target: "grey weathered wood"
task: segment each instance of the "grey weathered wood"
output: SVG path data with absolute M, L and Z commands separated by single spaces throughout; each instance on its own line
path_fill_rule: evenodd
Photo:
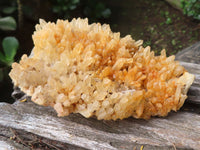
M 25 150 L 29 150 L 29 149 L 23 146 L 23 145 L 16 142 L 12 140 L 11 141 L 11 137 L 15 136 L 11 133 L 11 132 L 10 128 L 8 128 L 4 126 L 1 126 L 0 124 L 0 150 L 22 150 L 20 149 Z
M 87 119 L 77 114 L 73 114 L 67 117 L 61 118 L 57 117 L 55 112 L 51 108 L 39 106 L 31 102 L 17 102 L 12 105 L 10 104 L 0 103 L 0 125 L 17 129 L 22 129 L 53 140 L 57 140 L 68 144 L 90 149 L 132 149 L 136 146 L 139 147 L 144 144 L 144 149 L 174 149 L 174 147 L 182 149 L 200 149 L 200 115 L 188 112 L 181 111 L 177 113 L 171 113 L 168 117 L 162 118 L 153 118 L 149 120 L 141 120 L 130 118 L 124 120 L 112 121 L 99 121 L 94 118 Z
M 200 41 L 198 42 L 193 45 L 189 47 L 184 49 L 184 50 L 181 51 L 176 54 L 176 59 L 180 61 L 193 63 L 196 64 L 200 64 Z
M 189 72 L 194 74 L 195 76 L 195 80 L 188 93 L 188 100 L 185 102 L 192 102 L 200 104 L 200 41 L 181 51 L 176 54 L 176 60 L 182 61 L 179 63 L 184 66 Z
M 195 103 L 200 104 L 200 65 L 198 64 L 191 63 L 185 62 L 180 62 L 180 64 L 186 68 L 188 72 L 189 72 L 195 75 L 195 79 L 193 83 L 188 92 L 188 97 L 186 101 L 187 102 L 191 102 Z
M 4 140 L 0 140 L 0 146 L 1 148 L 0 149 L 3 150 L 11 150 L 20 149 L 24 149 L 25 150 L 25 149 L 22 145 L 15 143 L 11 143 L 5 140 L 4 142 Z
M 11 128 L 7 126 L 4 126 L 0 125 L 0 150 L 29 150 L 37 148 L 35 146 L 39 145 L 44 148 L 45 147 L 47 147 L 52 150 L 52 149 L 61 150 L 59 149 L 74 150 L 84 150 L 86 149 L 82 148 L 65 143 L 53 140 L 36 135 L 30 132 L 26 132 L 25 130 L 20 130 L 15 128 Z

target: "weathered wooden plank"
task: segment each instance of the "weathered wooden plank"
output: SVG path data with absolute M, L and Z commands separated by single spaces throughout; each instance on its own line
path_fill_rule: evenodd
M 154 118 L 148 121 L 138 120 L 131 118 L 121 121 L 99 121 L 94 118 L 88 119 L 84 118 L 80 115 L 74 114 L 64 118 L 57 118 L 52 108 L 48 108 L 36 105 L 31 102 L 25 103 L 21 103 L 17 102 L 15 105 L 1 104 L 0 108 L 3 107 L 5 111 L 1 108 L 0 114 L 5 113 L 0 120 L 0 124 L 4 126 L 8 126 L 15 129 L 23 129 L 26 131 L 31 132 L 50 139 L 59 141 L 69 145 L 73 145 L 78 148 L 77 146 L 85 147 L 89 149 L 133 149 L 135 146 L 139 148 L 141 145 L 145 145 L 145 148 L 152 149 L 173 149 L 173 147 L 191 149 L 198 149 L 200 145 L 200 123 L 200 115 L 186 112 L 171 113 L 169 117 L 165 118 Z M 200 72 L 200 65 L 191 63 L 180 62 L 190 73 L 194 73 L 196 77 L 195 81 L 189 92 L 189 96 L 186 102 L 193 102 L 200 103 L 199 93 L 200 95 L 200 80 L 199 76 Z M 26 96 L 16 87 L 13 96 L 18 99 L 24 99 Z M 4 141 L 4 145 L 9 143 Z M 193 133 L 191 138 L 190 133 Z
M 13 137 L 12 133 L 11 133 L 9 128 L 5 128 L 5 127 L 0 125 L 0 150 L 19 150 L 17 149 L 22 150 L 29 150 L 28 148 L 24 147 L 24 145 L 22 144 L 18 144 L 20 143 L 15 142 L 12 140 L 11 139 L 12 135 Z
M 0 140 L 0 149 L 3 150 L 10 150 L 14 149 L 12 150 L 19 149 L 23 149 L 21 148 L 25 149 L 19 145 L 20 146 L 10 144 L 9 142 Z
M 193 83 L 188 92 L 188 97 L 186 102 L 191 102 L 195 103 L 200 104 L 200 65 L 198 64 L 191 63 L 185 62 L 180 61 L 180 64 L 186 68 L 188 72 L 189 72 L 195 75 L 195 79 Z
M 200 64 L 198 64 L 187 62 L 180 61 L 180 64 L 184 66 L 188 72 L 198 75 L 200 75 Z
M 140 120 L 131 118 L 115 121 L 100 121 L 95 118 L 85 118 L 78 114 L 71 114 L 70 116 L 61 118 L 57 117 L 56 114 L 52 108 L 40 106 L 32 103 L 29 98 L 28 102 L 22 103 L 18 101 L 13 104 L 0 103 L 0 149 L 13 149 L 13 147 L 17 149 L 27 149 L 22 145 L 13 143 L 9 138 L 12 134 L 6 131 L 11 128 L 22 133 L 26 139 L 29 139 L 28 135 L 35 133 L 38 136 L 45 137 L 48 142 L 58 141 L 62 144 L 61 149 L 117 149 L 140 149 L 141 145 L 144 145 L 143 150 L 152 149 L 162 149 L 166 150 L 177 149 L 200 149 L 200 111 L 195 111 L 200 109 L 200 105 L 191 105 L 192 109 L 197 109 L 190 112 L 186 111 L 188 108 L 184 106 L 178 113 L 170 113 L 168 117 L 162 118 L 155 117 L 149 120 Z M 183 61 L 189 61 L 187 62 L 180 62 L 189 72 L 195 74 L 196 78 L 188 93 L 188 98 L 185 102 L 193 102 L 200 103 L 199 93 L 200 95 L 200 65 L 196 64 L 200 62 L 200 54 L 199 52 L 200 42 L 190 48 L 185 50 L 177 55 L 176 59 Z M 20 90 L 16 88 L 13 94 L 14 97 L 18 99 L 22 99 L 26 97 Z M 58 147 L 61 144 L 57 143 Z
M 129 118 L 124 120 L 112 121 L 99 121 L 94 118 L 87 119 L 77 114 L 73 114 L 67 117 L 61 118 L 57 117 L 55 112 L 51 108 L 39 106 L 31 102 L 17 102 L 12 105 L 10 104 L 0 103 L 0 125 L 17 129 L 22 129 L 53 140 L 57 140 L 68 144 L 90 149 L 132 149 L 136 146 L 139 147 L 144 144 L 144 149 L 174 149 L 174 147 L 182 149 L 200 149 L 200 115 L 194 113 L 186 112 L 181 111 L 177 113 L 171 113 L 168 117 L 164 118 L 153 118 L 149 120 L 138 120 L 133 118 Z
M 198 132 L 191 137 L 190 132 L 195 134 L 196 130 L 200 131 L 200 125 L 198 122 L 200 119 L 199 115 L 187 112 L 178 112 L 178 114 L 171 113 L 170 117 L 164 118 L 155 118 L 148 121 L 132 119 L 131 118 L 121 121 L 114 122 L 112 121 L 99 121 L 93 118 L 87 119 L 79 115 L 70 115 L 69 117 L 61 118 L 56 117 L 53 109 L 38 106 L 30 102 L 26 103 L 19 103 L 4 107 L 8 112 L 17 111 L 14 113 L 10 113 L 9 117 L 5 116 L 6 120 L 0 117 L 1 121 L 6 122 L 6 124 L 2 123 L 2 125 L 11 124 L 9 127 L 26 130 L 26 131 L 38 134 L 38 135 L 72 145 L 86 147 L 89 149 L 121 149 L 122 147 L 125 149 L 133 149 L 135 146 L 139 148 L 142 145 L 149 149 L 173 149 L 174 145 L 179 148 L 194 149 L 200 148 L 200 132 Z M 199 103 L 200 101 L 199 94 L 200 96 L 200 80 L 199 76 L 200 72 L 200 65 L 191 63 L 180 62 L 188 71 L 196 75 L 195 81 L 189 92 L 189 96 L 186 102 L 192 102 Z M 26 96 L 16 87 L 13 96 L 18 99 L 24 99 Z M 13 120 L 18 123 L 13 125 Z M 181 123 L 177 123 L 181 117 Z M 22 118 L 22 119 L 17 120 L 14 118 Z M 184 123 L 186 124 L 185 126 L 181 125 Z M 188 124 L 188 119 L 191 124 Z M 25 121 L 24 118 L 28 118 Z M 195 124 L 194 119 L 197 123 Z
M 61 142 L 42 137 L 26 131 L 12 128 L 3 126 L 0 125 L 0 150 L 27 150 L 36 149 L 39 147 L 46 150 L 50 149 L 53 150 L 60 150 L 64 149 L 69 150 L 85 150 L 85 148 L 81 148 L 76 146 L 70 145 L 66 143 Z
M 185 67 L 187 71 L 195 75 L 195 79 L 193 85 L 195 84 L 200 87 L 200 65 L 198 64 L 191 63 L 185 62 L 181 62 L 180 60 L 180 64 Z
M 193 46 L 188 47 L 181 51 L 176 54 L 176 60 L 180 61 L 180 64 L 184 66 L 189 72 L 195 75 L 195 79 L 194 82 L 191 87 L 188 93 L 188 98 L 186 102 L 191 102 L 195 103 L 200 104 L 200 42 L 198 42 L 192 45 Z
M 187 62 L 193 63 L 196 64 L 200 64 L 200 41 L 196 43 L 189 47 L 188 47 L 181 51 L 176 54 L 176 60 Z

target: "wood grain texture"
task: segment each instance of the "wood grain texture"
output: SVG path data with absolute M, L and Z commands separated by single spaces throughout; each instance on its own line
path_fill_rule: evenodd
M 22 145 L 24 144 L 20 144 L 10 139 L 14 136 L 11 132 L 11 129 L 7 127 L 3 126 L 0 125 L 0 150 L 30 150 Z
M 188 97 L 186 101 L 186 102 L 190 102 L 198 104 L 200 104 L 200 65 L 198 64 L 190 63 L 186 62 L 182 62 L 181 60 L 180 64 L 185 67 L 187 71 L 195 75 L 195 79 L 192 85 L 189 90 L 187 96 L 188 94 Z
M 174 147 L 182 149 L 200 149 L 200 115 L 192 113 L 181 111 L 177 113 L 171 113 L 168 117 L 162 118 L 155 118 L 148 120 L 141 120 L 130 118 L 124 120 L 112 121 L 99 121 L 94 118 L 87 119 L 77 114 L 73 114 L 67 117 L 60 118 L 56 116 L 56 114 L 51 108 L 47 107 L 43 107 L 35 104 L 31 102 L 17 102 L 12 105 L 10 104 L 0 103 L 0 125 L 16 129 L 21 129 L 50 139 L 59 141 L 80 147 L 91 149 L 132 149 L 136 146 L 144 145 L 145 149 L 173 149 Z
M 194 82 L 191 87 L 188 93 L 188 100 L 185 102 L 190 102 L 198 104 L 200 104 L 200 41 L 196 43 L 189 47 L 188 47 L 181 51 L 176 54 L 176 60 L 181 61 L 180 64 L 184 66 L 188 71 L 189 72 L 195 75 L 195 79 Z
M 196 64 L 200 64 L 200 41 L 196 43 L 191 46 L 184 49 L 176 54 L 176 60 L 182 61 L 184 62 L 188 62 Z
M 0 150 L 33 150 L 37 149 L 39 144 L 40 149 L 48 150 L 48 149 L 52 150 L 56 149 L 57 150 L 65 149 L 66 150 L 85 150 L 85 148 L 83 148 L 65 143 L 50 139 L 42 137 L 30 132 L 28 132 L 22 129 L 18 129 L 0 125 Z

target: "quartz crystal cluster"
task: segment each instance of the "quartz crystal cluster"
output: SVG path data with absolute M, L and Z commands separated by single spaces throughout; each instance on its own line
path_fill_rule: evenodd
M 171 110 L 176 111 L 183 105 L 187 96 L 186 94 L 194 79 L 194 75 L 189 73 L 175 60 L 175 56 L 167 57 L 164 49 L 159 56 L 155 56 L 153 51 L 150 51 L 150 47 L 143 48 L 142 44 L 142 40 L 136 41 L 132 39 L 130 35 L 121 38 L 119 33 L 113 33 L 107 24 L 102 25 L 98 23 L 88 24 L 88 20 L 78 18 L 71 21 L 65 20 L 59 20 L 55 23 L 47 22 L 40 20 L 40 24 L 36 25 L 36 30 L 33 35 L 34 46 L 31 56 L 23 55 L 19 63 L 13 63 L 10 76 L 15 86 L 17 86 L 24 92 L 31 97 L 32 101 L 40 105 L 51 106 L 56 110 L 59 116 L 66 116 L 72 113 L 79 113 L 85 117 L 97 116 L 97 119 L 113 120 L 126 118 L 132 116 L 136 118 L 142 118 L 147 119 L 153 116 L 166 116 Z

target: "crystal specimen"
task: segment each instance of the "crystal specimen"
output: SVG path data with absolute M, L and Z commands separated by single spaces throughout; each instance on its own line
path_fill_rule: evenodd
M 74 19 L 70 22 L 67 20 L 59 20 L 55 23 L 47 22 L 40 20 L 40 24 L 36 25 L 36 30 L 33 35 L 34 46 L 31 56 L 23 55 L 19 63 L 13 63 L 10 75 L 15 86 L 17 86 L 28 95 L 32 97 L 32 101 L 40 105 L 51 106 L 56 110 L 59 116 L 66 116 L 72 113 L 79 113 L 86 117 L 96 116 L 98 119 L 113 120 L 126 118 L 132 116 L 136 118 L 142 118 L 147 119 L 153 116 L 166 116 L 172 110 L 177 111 L 184 103 L 187 96 L 186 94 L 194 79 L 194 75 L 189 73 L 175 60 L 175 56 L 166 57 L 165 49 L 162 51 L 160 56 L 154 56 L 154 52 L 150 51 L 150 47 L 143 48 L 141 40 L 137 41 L 133 40 L 129 35 L 120 39 L 120 33 L 113 33 L 108 25 L 102 25 L 98 23 L 88 24 L 88 19 Z

